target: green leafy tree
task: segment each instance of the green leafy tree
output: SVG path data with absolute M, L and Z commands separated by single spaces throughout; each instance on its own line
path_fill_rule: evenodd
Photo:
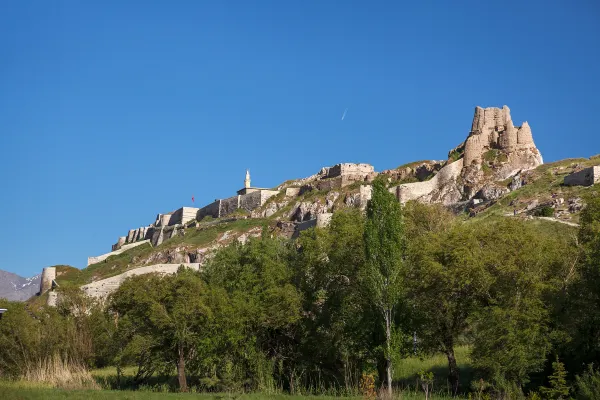
M 477 241 L 474 226 L 459 223 L 447 209 L 440 205 L 427 205 L 411 201 L 405 209 L 411 267 L 407 284 L 410 299 L 416 310 L 415 323 L 420 346 L 425 352 L 436 352 L 440 351 L 446 355 L 448 361 L 449 379 L 453 394 L 457 395 L 459 388 L 460 376 L 454 349 L 458 337 L 464 333 L 468 326 L 468 318 L 479 308 L 481 297 L 485 295 L 491 282 L 482 262 L 481 247 Z
M 180 391 L 187 391 L 186 363 L 195 357 L 197 344 L 207 320 L 211 315 L 211 310 L 207 307 L 205 298 L 206 288 L 204 283 L 197 273 L 182 267 L 176 274 L 163 277 L 156 275 L 147 275 L 131 278 L 124 282 L 112 299 L 112 309 L 119 314 L 119 332 L 124 344 L 123 354 L 137 363 L 138 371 L 136 378 L 147 378 L 159 368 L 167 369 L 169 365 L 176 365 Z
M 269 390 L 274 388 L 274 373 L 280 377 L 292 373 L 289 362 L 293 357 L 295 347 L 294 333 L 301 316 L 301 295 L 292 282 L 293 272 L 290 263 L 293 248 L 285 241 L 264 235 L 260 238 L 251 239 L 244 245 L 235 242 L 218 252 L 205 268 L 204 275 L 212 288 L 220 288 L 226 292 L 235 311 L 236 321 L 241 327 L 243 335 L 227 354 L 232 354 L 231 368 L 239 370 L 239 379 L 249 383 L 247 389 Z
M 586 197 L 586 205 L 580 216 L 580 228 L 578 234 L 580 253 L 577 267 L 578 279 L 571 281 L 567 288 L 568 292 L 567 304 L 562 313 L 565 328 L 570 335 L 570 342 L 564 347 L 561 357 L 571 372 L 580 374 L 585 365 L 596 362 L 600 357 L 600 193 L 595 192 Z
M 318 380 L 334 387 L 341 382 L 348 391 L 358 385 L 363 371 L 377 355 L 377 346 L 381 341 L 382 329 L 359 278 L 365 266 L 364 235 L 365 216 L 361 210 L 352 208 L 334 213 L 330 226 L 324 229 L 313 229 L 302 232 L 297 242 L 299 249 L 294 260 L 295 284 L 302 294 L 303 318 L 296 333 L 297 352 L 295 362 L 296 373 L 302 377 L 302 385 L 307 386 Z
M 556 295 L 557 289 L 553 276 L 564 268 L 564 259 L 558 254 L 561 247 L 556 238 L 545 234 L 530 223 L 514 220 L 504 220 L 480 226 L 477 233 L 482 252 L 482 260 L 488 273 L 493 281 L 483 299 L 482 306 L 472 317 L 473 345 L 472 357 L 474 365 L 486 374 L 497 390 L 506 393 L 515 391 L 519 396 L 522 392 L 523 386 L 529 382 L 531 374 L 541 372 L 552 343 L 552 336 L 549 299 Z
M 369 292 L 371 300 L 383 319 L 385 330 L 385 348 L 384 352 L 386 377 L 385 381 L 389 395 L 392 395 L 392 347 L 394 314 L 403 297 L 406 254 L 406 245 L 402 207 L 393 194 L 388 191 L 382 179 L 376 179 L 373 184 L 372 199 L 368 202 L 364 236 L 366 265 L 364 277 L 364 283 Z

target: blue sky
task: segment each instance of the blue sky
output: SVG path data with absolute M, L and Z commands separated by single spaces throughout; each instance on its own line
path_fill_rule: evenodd
M 506 1 L 499 3 L 476 1 L 318 1 L 0 1 L 0 203 L 3 225 L 0 231 L 0 268 L 26 276 L 41 272 L 42 267 L 62 263 L 84 268 L 87 256 L 103 254 L 127 230 L 152 223 L 156 214 L 191 205 L 192 194 L 199 206 L 232 194 L 242 186 L 246 167 L 251 170 L 254 185 L 272 187 L 287 179 L 305 177 L 337 162 L 368 162 L 379 171 L 420 159 L 444 159 L 448 151 L 466 138 L 475 106 L 509 106 L 516 125 L 527 119 L 545 161 L 600 154 L 599 112 L 600 108 L 600 4 L 596 1 Z

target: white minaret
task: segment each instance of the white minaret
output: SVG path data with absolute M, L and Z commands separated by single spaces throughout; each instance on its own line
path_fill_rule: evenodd
M 246 188 L 250 188 L 251 186 L 251 182 L 249 170 L 247 170 L 244 182 L 244 187 Z

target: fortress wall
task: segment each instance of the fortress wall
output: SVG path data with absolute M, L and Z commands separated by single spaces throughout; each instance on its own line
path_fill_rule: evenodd
M 201 220 L 206 216 L 210 216 L 214 218 L 219 218 L 221 205 L 221 200 L 215 200 L 214 202 L 198 210 L 196 218 L 197 220 Z
M 280 192 L 276 190 L 261 190 L 260 194 L 261 196 L 261 200 L 260 205 L 262 205 L 270 198 L 278 194 Z
M 580 171 L 573 173 L 569 175 L 564 178 L 564 185 L 571 186 L 590 186 L 600 182 L 600 166 L 595 166 L 593 167 L 586 168 Z
M 428 181 L 405 184 L 402 184 L 396 187 L 396 196 L 400 202 L 404 203 L 411 200 L 416 200 L 430 194 L 435 190 L 440 188 L 447 184 L 449 181 L 454 180 L 460 175 L 463 167 L 463 159 L 459 159 L 441 169 L 433 178 Z M 392 193 L 394 188 L 389 188 Z
M 88 261 L 87 265 L 90 266 L 88 265 L 94 264 L 100 262 L 113 255 L 117 255 L 122 253 L 127 250 L 138 246 L 150 242 L 149 240 L 144 240 L 140 241 L 124 245 L 118 250 L 98 256 L 94 257 L 88 257 Z
M 45 267 L 47 268 L 43 268 L 42 274 L 40 282 L 40 295 L 46 292 L 52 288 L 52 281 L 57 278 L 56 277 L 56 267 Z
M 197 214 L 199 210 L 198 208 L 190 207 L 183 207 L 175 211 L 174 211 L 169 220 L 168 225 L 184 224 L 190 221 L 195 219 Z
M 246 211 L 250 211 L 261 206 L 261 191 L 257 191 L 248 194 L 239 196 L 239 208 L 245 209 Z
M 228 215 L 236 211 L 239 207 L 239 201 L 240 195 L 236 196 L 221 200 L 221 206 L 220 210 L 219 217 L 223 217 Z
M 287 197 L 296 197 L 300 195 L 301 188 L 295 187 L 289 187 L 291 188 L 286 188 L 285 195 Z
M 372 165 L 363 163 L 359 164 L 349 163 L 340 163 L 342 164 L 337 164 L 331 167 L 326 170 L 326 177 L 329 178 L 346 175 L 367 175 L 374 172 L 374 168 Z
M 119 237 L 117 243 L 112 246 L 112 251 L 115 251 L 121 248 L 126 242 L 127 237 L 123 236 L 124 237 Z
M 116 290 L 126 278 L 133 276 L 151 273 L 157 273 L 163 275 L 176 273 L 178 269 L 181 265 L 196 270 L 200 270 L 200 263 L 186 263 L 184 264 L 157 264 L 133 269 L 119 275 L 101 280 L 82 286 L 82 290 L 89 296 L 100 299 L 104 298 L 109 294 Z

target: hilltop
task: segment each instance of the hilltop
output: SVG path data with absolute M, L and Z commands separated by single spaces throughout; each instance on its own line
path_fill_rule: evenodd
M 579 212 L 584 205 L 584 196 L 600 178 L 600 157 L 568 159 L 543 165 L 542 155 L 534 143 L 532 129 L 527 121 L 518 126 L 512 122 L 509 107 L 498 108 L 476 108 L 471 126 L 466 139 L 447 154 L 447 158 L 441 161 L 427 160 L 408 163 L 391 170 L 376 172 L 372 165 L 344 163 L 322 168 L 312 176 L 287 181 L 274 188 L 253 188 L 249 171 L 245 172 L 244 187 L 231 197 L 218 200 L 201 208 L 185 207 L 156 216 L 150 225 L 130 230 L 113 244 L 110 252 L 89 258 L 87 267 L 81 270 L 67 266 L 51 267 L 44 270 L 40 288 L 43 301 L 54 304 L 57 296 L 52 289 L 57 286 L 82 286 L 88 295 L 102 298 L 112 291 L 128 276 L 151 272 L 172 273 L 181 265 L 197 269 L 219 248 L 234 241 L 245 242 L 248 238 L 260 236 L 264 230 L 273 235 L 296 237 L 303 230 L 327 225 L 333 213 L 348 207 L 365 208 L 371 196 L 371 182 L 380 175 L 386 180 L 389 189 L 400 202 L 415 201 L 443 204 L 474 223 L 485 218 L 519 218 L 536 219 L 538 224 L 549 225 L 558 232 L 569 232 L 577 226 Z

